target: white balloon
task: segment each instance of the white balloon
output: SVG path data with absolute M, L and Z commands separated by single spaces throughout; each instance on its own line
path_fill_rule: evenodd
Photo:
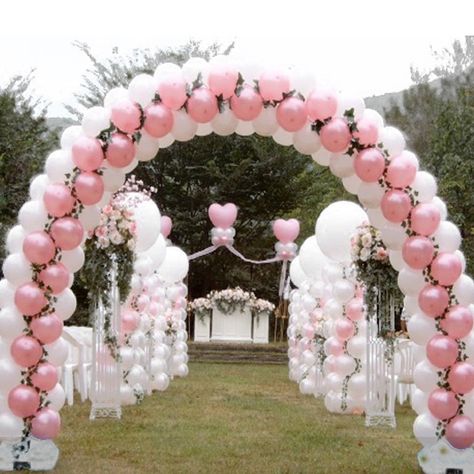
M 365 357 L 366 351 L 367 341 L 365 336 L 361 335 L 357 335 L 350 338 L 347 342 L 347 350 L 350 355 L 355 358 L 362 359 Z
M 365 182 L 361 182 L 358 193 L 358 198 L 361 204 L 368 208 L 379 208 L 381 203 L 382 197 L 384 196 L 385 192 L 384 188 L 380 186 L 379 182 L 373 182 L 369 183 Z
M 46 188 L 50 182 L 48 176 L 45 174 L 36 175 L 32 180 L 30 184 L 29 189 L 30 198 L 33 200 L 40 199 L 38 200 L 42 199 Z
M 14 286 L 19 286 L 25 283 L 32 281 L 33 274 L 31 264 L 25 257 L 23 253 L 13 253 L 6 258 L 3 263 L 3 273 L 5 278 Z
M 401 225 L 389 222 L 385 226 L 380 229 L 383 241 L 387 248 L 393 250 L 401 250 L 404 242 L 407 237 L 405 230 Z
M 346 178 L 354 175 L 354 158 L 350 156 L 343 154 L 332 154 L 329 165 L 332 174 L 340 178 Z
M 71 154 L 70 150 L 62 150 L 53 151 L 46 160 L 45 165 L 45 171 L 48 177 L 51 182 L 64 182 L 66 179 L 66 174 L 71 174 L 75 166 L 72 160 Z
M 138 203 L 133 210 L 133 218 L 136 224 L 136 252 L 142 252 L 149 249 L 156 241 L 160 234 L 161 226 L 161 216 L 158 208 L 154 201 L 149 198 Z
M 112 192 L 106 191 L 105 191 L 101 199 L 96 205 L 99 209 L 101 209 L 108 204 L 109 204 L 112 197 Z
M 14 306 L 3 307 L 0 311 L 0 337 L 6 340 L 10 340 L 15 338 L 22 333 L 25 328 L 26 330 L 26 324 L 21 313 Z M 1 376 L 0 380 L 2 380 Z
M 435 243 L 439 245 L 439 250 L 443 252 L 454 252 L 460 248 L 462 240 L 461 234 L 458 227 L 453 223 L 449 221 L 441 221 L 436 231 L 433 236 Z
M 131 100 L 139 104 L 143 107 L 145 107 L 151 103 L 155 96 L 156 88 L 156 81 L 151 75 L 145 74 L 139 74 L 132 79 L 129 85 L 128 90 L 128 95 Z
M 399 271 L 406 265 L 402 255 L 402 251 L 393 250 L 389 250 L 389 259 L 392 266 L 395 270 Z
M 301 258 L 297 257 L 291 261 L 289 273 L 290 273 L 290 278 L 292 282 L 295 286 L 300 287 L 303 282 L 307 279 L 307 277 L 302 268 L 300 263 L 300 259 Z
M 280 127 L 279 127 L 272 136 L 274 141 L 279 144 L 283 146 L 289 146 L 293 144 L 293 134 L 287 131 Z
M 264 107 L 261 112 L 257 118 L 253 120 L 253 127 L 256 133 L 262 136 L 270 137 L 278 130 L 279 126 L 276 117 L 276 109 L 270 106 L 268 107 Z
M 314 89 L 315 85 L 315 78 L 313 73 L 307 70 L 303 70 L 298 68 L 290 68 L 290 78 L 291 88 L 299 92 L 304 96 L 307 97 L 312 90 Z
M 323 272 L 323 276 L 328 282 L 333 283 L 338 280 L 342 278 L 343 278 L 343 267 L 339 264 L 335 262 L 329 261 L 328 261 L 325 266 Z M 332 294 L 332 287 L 330 290 Z
M 352 376 L 349 380 L 347 390 L 348 388 L 348 394 L 353 398 L 358 398 L 366 396 L 367 387 L 367 383 L 366 376 L 362 373 L 357 373 Z
M 166 254 L 166 241 L 162 234 L 160 234 L 153 245 L 149 249 L 139 255 L 146 256 L 150 258 L 152 263 L 152 269 L 156 269 L 160 266 L 164 259 Z
M 67 342 L 61 336 L 58 340 L 51 344 L 45 345 L 45 348 L 48 353 L 48 362 L 58 367 L 62 366 L 68 358 L 69 350 L 69 346 Z
M 77 272 L 83 265 L 85 260 L 84 250 L 80 247 L 76 247 L 75 249 L 66 251 L 62 251 L 61 263 L 63 263 L 70 272 L 73 273 Z
M 474 303 L 474 282 L 471 277 L 463 273 L 453 285 L 453 292 L 458 301 L 462 305 L 467 306 Z
M 416 197 L 417 200 L 422 203 L 431 202 L 437 193 L 437 186 L 436 179 L 429 173 L 425 171 L 418 171 L 413 182 L 411 186 L 413 190 L 419 194 Z
M 209 65 L 207 61 L 203 58 L 199 57 L 191 57 L 183 64 L 182 69 L 182 74 L 184 78 L 187 82 L 191 84 L 197 79 L 199 74 L 201 74 L 203 83 L 207 83 L 208 72 L 209 70 Z
M 345 189 L 347 191 L 352 194 L 357 195 L 361 184 L 362 182 L 360 178 L 355 174 L 348 176 L 342 178 L 342 182 Z
M 100 106 L 93 106 L 85 111 L 82 120 L 82 129 L 85 135 L 92 138 L 97 136 L 104 130 L 108 129 L 110 126 L 110 118 L 111 112 L 110 110 Z
M 355 285 L 350 281 L 346 279 L 342 279 L 335 282 L 333 286 L 333 293 L 334 297 L 339 303 L 344 304 L 348 303 L 354 296 L 355 289 Z
M 418 305 L 418 300 L 417 296 L 405 296 L 404 299 L 404 307 L 408 315 L 410 316 L 416 313 L 421 311 Z
M 16 225 L 10 229 L 7 235 L 6 240 L 6 246 L 9 253 L 14 253 L 21 252 L 23 247 L 23 242 L 26 235 L 25 231 L 21 225 Z
M 437 442 L 438 438 L 436 434 L 438 420 L 428 413 L 423 413 L 416 418 L 413 427 L 413 431 L 416 439 L 424 446 L 429 446 L 433 445 Z
M 357 227 L 369 220 L 367 215 L 361 207 L 351 202 L 345 201 L 340 201 L 332 204 L 322 211 L 316 223 L 316 237 L 320 248 L 327 257 L 339 262 L 347 262 L 351 261 L 351 238 Z
M 235 131 L 235 133 L 241 136 L 249 136 L 253 134 L 255 132 L 251 121 L 247 121 L 239 120 L 237 124 Z
M 211 122 L 212 128 L 215 133 L 220 136 L 226 136 L 230 135 L 235 132 L 238 122 L 238 120 L 231 109 L 227 106 L 225 106 L 224 110 L 216 115 Z
M 168 387 L 170 382 L 169 378 L 167 374 L 162 373 L 156 376 L 155 377 L 153 381 L 153 388 L 159 391 L 165 391 Z
M 125 99 L 128 97 L 128 92 L 126 88 L 119 86 L 121 87 L 116 87 L 111 89 L 105 96 L 104 101 L 104 107 L 108 109 L 111 109 L 116 103 Z
M 139 160 L 135 157 L 130 164 L 125 167 L 122 168 L 123 171 L 126 175 L 130 173 L 138 166 L 139 162 Z
M 46 209 L 42 201 L 38 200 L 34 200 L 32 201 L 28 201 L 21 207 L 19 212 L 18 217 L 19 222 L 25 230 L 25 231 L 29 233 L 34 231 L 43 230 L 45 226 L 48 221 L 48 214 Z
M 303 271 L 309 278 L 316 279 L 321 278 L 323 266 L 327 263 L 327 258 L 322 252 L 317 242 L 316 236 L 312 236 L 305 240 L 300 249 L 299 256 L 299 261 Z
M 14 299 L 15 287 L 10 284 L 5 278 L 0 280 L 0 307 L 13 306 L 14 304 Z
M 183 110 L 179 110 L 177 111 L 173 111 L 174 120 L 172 130 L 171 132 L 177 141 L 185 142 L 192 139 L 196 133 L 197 129 L 197 123 L 193 121 L 191 117 Z
M 424 413 L 428 413 L 428 401 L 429 393 L 423 391 L 417 388 L 415 388 L 412 393 L 411 404 L 414 411 L 419 415 Z
M 21 372 L 22 368 L 16 364 L 10 356 L 0 358 L 0 379 L 2 382 L 0 386 L 0 392 L 6 394 L 13 388 L 21 382 L 22 376 Z
M 163 148 L 167 148 L 172 145 L 175 141 L 175 139 L 171 132 L 166 135 L 158 139 L 159 147 L 165 149 Z
M 169 62 L 164 62 L 166 63 L 159 64 L 155 70 L 154 74 L 154 78 L 158 80 L 158 83 L 162 80 L 167 76 L 172 75 L 181 75 L 181 69 L 177 64 Z
M 140 139 L 136 147 L 136 158 L 140 161 L 149 161 L 153 159 L 157 154 L 159 150 L 160 145 L 164 147 L 159 140 L 155 138 L 150 135 L 144 130 L 142 130 Z
M 189 263 L 188 258 L 184 251 L 175 246 L 171 246 L 166 248 L 166 254 L 164 259 L 158 270 L 159 275 L 166 283 L 175 283 L 184 279 L 188 273 L 189 267 Z
M 341 376 L 345 377 L 349 375 L 354 372 L 356 365 L 354 358 L 346 354 L 341 354 L 343 355 L 336 356 L 334 360 L 334 364 L 335 372 Z
M 445 202 L 437 196 L 433 196 L 432 203 L 437 207 L 440 212 L 441 220 L 442 221 L 446 220 L 448 213 L 447 206 Z
M 306 394 L 307 395 L 312 394 L 316 390 L 316 386 L 315 382 L 307 378 L 304 379 L 299 382 L 299 389 L 302 394 Z
M 199 136 L 205 136 L 210 135 L 213 131 L 212 124 L 210 123 L 199 123 L 196 131 L 196 135 Z
M 0 413 L 0 440 L 13 440 L 21 438 L 24 425 L 23 419 L 15 416 L 10 412 L 6 412 Z
M 406 267 L 401 269 L 398 275 L 398 285 L 403 294 L 411 296 L 417 296 L 420 291 L 426 284 L 422 271 L 413 270 Z
M 55 311 L 58 317 L 64 321 L 70 318 L 74 313 L 76 309 L 77 303 L 76 297 L 72 290 L 67 288 L 57 295 L 57 299 L 54 305 Z
M 316 152 L 311 155 L 313 160 L 317 163 L 322 166 L 329 166 L 332 153 L 327 150 L 323 147 L 321 147 L 319 151 Z
M 124 172 L 119 168 L 115 168 L 110 166 L 103 169 L 103 174 L 102 176 L 105 190 L 110 192 L 114 192 L 121 188 L 125 182 L 126 176 Z
M 187 365 L 183 363 L 184 364 L 180 364 L 175 371 L 175 375 L 176 375 L 183 378 L 187 376 L 189 372 L 188 366 Z
M 361 97 L 343 94 L 338 99 L 338 105 L 336 115 L 342 117 L 345 112 L 351 109 L 354 109 L 354 115 L 355 119 L 361 118 L 365 110 L 365 105 L 364 101 Z
M 422 362 L 418 363 L 415 367 L 413 375 L 415 385 L 421 390 L 425 392 L 430 392 L 436 388 L 437 388 L 438 377 L 437 373 L 438 369 L 431 364 L 428 360 L 423 360 Z
M 438 332 L 436 327 L 436 323 L 435 319 L 426 316 L 422 314 L 417 313 L 410 317 L 407 323 L 407 326 L 410 337 L 416 344 L 422 345 L 426 345 L 431 338 Z
M 304 127 L 299 130 L 293 134 L 293 143 L 294 147 L 299 153 L 307 155 L 311 155 L 317 152 L 321 147 L 321 143 L 318 135 L 316 131 L 312 130 L 312 124 L 309 122 L 307 122 Z
M 144 255 L 140 255 L 135 261 L 133 266 L 134 270 L 134 272 L 143 277 L 149 275 L 151 275 L 153 271 L 153 263 L 151 258 L 147 256 Z
M 406 144 L 405 139 L 402 133 L 394 127 L 388 126 L 379 131 L 379 136 L 378 141 L 383 143 L 383 149 L 388 151 L 389 156 L 392 157 L 399 155 L 404 149 Z
M 365 109 L 363 115 L 363 117 L 368 119 L 372 122 L 376 124 L 376 125 L 379 130 L 383 128 L 384 126 L 384 120 L 382 116 L 376 111 L 372 109 Z
M 90 206 L 84 206 L 83 210 L 79 216 L 79 220 L 83 226 L 86 231 L 92 230 L 100 224 L 100 209 L 95 205 Z
M 83 131 L 81 125 L 74 125 L 66 128 L 62 133 L 60 140 L 60 145 L 63 150 L 70 150 L 75 141 L 81 136 L 83 136 Z

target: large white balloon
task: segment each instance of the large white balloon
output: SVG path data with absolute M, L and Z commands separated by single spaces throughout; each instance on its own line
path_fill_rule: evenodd
M 175 246 L 171 246 L 166 249 L 166 254 L 164 259 L 158 270 L 158 273 L 163 280 L 168 283 L 175 283 L 180 281 L 185 278 L 188 272 L 189 266 L 188 258 L 184 251 Z
M 301 247 L 299 254 L 299 259 L 301 267 L 304 273 L 309 277 L 316 280 L 321 278 L 323 266 L 327 263 L 328 260 L 319 247 L 316 236 L 311 236 L 305 240 Z
M 137 229 L 136 232 L 137 237 L 136 242 L 136 252 L 143 252 L 149 249 L 155 242 L 160 235 L 161 225 L 161 216 L 158 208 L 152 199 L 146 199 L 146 200 L 139 202 L 133 210 Z
M 340 201 L 332 204 L 322 211 L 316 223 L 316 238 L 320 248 L 326 256 L 338 262 L 342 263 L 351 261 L 351 238 L 357 227 L 364 223 L 369 221 L 367 214 L 361 207 L 354 203 L 346 201 Z
M 145 256 L 150 258 L 152 263 L 152 268 L 156 269 L 160 266 L 164 259 L 166 254 L 166 241 L 162 234 L 160 234 L 153 245 L 149 249 L 144 252 L 139 254 L 139 256 Z
M 25 231 L 30 232 L 36 231 L 43 230 L 45 226 L 48 221 L 48 214 L 46 209 L 42 201 L 38 200 L 32 200 L 26 202 L 20 209 L 18 216 L 19 222 L 25 230 Z
M 300 287 L 303 282 L 307 279 L 307 276 L 303 270 L 300 263 L 300 257 L 298 256 L 291 262 L 290 267 L 289 274 L 290 272 L 290 278 L 292 282 L 295 286 Z

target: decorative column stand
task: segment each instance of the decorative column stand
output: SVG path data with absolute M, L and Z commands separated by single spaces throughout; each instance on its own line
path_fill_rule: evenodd
M 118 338 L 120 331 L 120 300 L 119 291 L 116 283 L 117 263 L 113 255 L 110 273 L 111 279 L 111 288 L 109 296 L 109 307 L 105 308 L 102 298 L 99 296 L 95 313 L 93 332 L 93 341 L 91 387 L 91 397 L 92 405 L 90 415 L 90 421 L 99 418 L 110 418 L 121 419 L 120 385 L 122 372 L 119 361 L 112 356 L 105 340 L 107 331 L 106 324 L 106 311 L 110 312 L 110 326 L 108 333 Z
M 394 370 L 394 334 L 395 330 L 394 303 L 393 295 L 388 291 L 381 290 L 380 287 L 374 290 L 377 291 L 377 311 L 373 314 L 368 315 L 367 340 L 367 400 L 365 426 L 373 426 L 384 425 L 396 428 L 395 407 L 395 398 L 396 382 Z

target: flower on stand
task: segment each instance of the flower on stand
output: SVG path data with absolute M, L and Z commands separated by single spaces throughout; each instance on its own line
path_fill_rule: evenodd
M 258 298 L 252 301 L 251 306 L 253 312 L 257 314 L 262 313 L 269 313 L 269 314 L 273 312 L 275 308 L 275 305 L 267 300 Z

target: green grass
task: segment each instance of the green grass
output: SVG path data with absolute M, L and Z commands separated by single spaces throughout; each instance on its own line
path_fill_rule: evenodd
M 416 456 L 419 446 L 412 434 L 413 412 L 407 406 L 397 409 L 397 429 L 364 427 L 364 418 L 360 416 L 338 416 L 327 413 L 322 400 L 300 395 L 296 384 L 288 380 L 286 366 L 193 363 L 188 378 L 174 380 L 166 392 L 147 397 L 141 406 L 125 407 L 121 421 L 101 420 L 92 422 L 88 420 L 90 404 L 78 404 L 62 409 L 63 429 L 57 441 L 60 451 L 60 458 L 55 472 L 60 473 L 243 473 L 407 473 L 418 472 Z

